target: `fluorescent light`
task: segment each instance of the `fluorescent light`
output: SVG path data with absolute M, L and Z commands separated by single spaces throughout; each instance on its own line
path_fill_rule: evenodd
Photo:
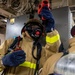
M 15 22 L 15 18 L 11 18 L 10 20 L 10 24 L 14 24 Z

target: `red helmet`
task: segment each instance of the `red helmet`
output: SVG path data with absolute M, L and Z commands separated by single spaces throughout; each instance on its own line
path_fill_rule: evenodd
M 50 4 L 48 0 L 41 0 L 43 1 L 39 4 L 38 9 L 38 13 L 39 15 L 41 11 L 44 6 L 47 6 L 50 10 Z
M 74 38 L 75 34 L 75 26 L 73 26 L 71 30 L 71 34 Z
M 47 6 L 49 8 L 50 5 L 48 0 L 43 0 L 41 4 L 43 6 L 41 7 Z

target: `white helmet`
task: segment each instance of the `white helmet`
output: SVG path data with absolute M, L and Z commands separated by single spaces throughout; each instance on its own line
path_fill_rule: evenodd
M 66 55 L 61 58 L 56 64 L 55 66 L 54 75 L 75 75 L 75 53 L 71 53 L 71 54 Z

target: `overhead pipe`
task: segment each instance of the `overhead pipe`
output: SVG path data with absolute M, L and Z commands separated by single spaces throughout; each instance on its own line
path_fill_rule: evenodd
M 50 9 L 52 9 L 52 0 L 49 0 L 50 4 Z

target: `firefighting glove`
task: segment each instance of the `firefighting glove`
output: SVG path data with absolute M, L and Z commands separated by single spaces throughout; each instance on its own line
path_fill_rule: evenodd
M 49 9 L 46 5 L 45 8 L 44 6 L 39 14 L 42 18 L 43 17 L 47 20 L 54 20 L 54 19 L 52 14 L 50 9 L 49 11 Z
M 6 66 L 11 66 L 15 67 L 19 65 L 20 64 L 21 64 L 25 61 L 26 55 L 24 51 L 22 50 L 17 50 L 19 51 L 15 51 L 6 55 L 2 58 L 3 65 Z
M 55 27 L 55 21 L 54 21 L 53 15 L 52 15 L 51 10 L 50 11 L 48 7 L 45 6 L 45 7 L 43 7 L 40 13 L 39 16 L 44 17 L 42 18 L 42 22 L 45 25 L 45 28 L 46 28 L 46 32 L 51 32 L 52 30 L 54 30 Z M 43 19 L 44 18 L 44 19 Z

